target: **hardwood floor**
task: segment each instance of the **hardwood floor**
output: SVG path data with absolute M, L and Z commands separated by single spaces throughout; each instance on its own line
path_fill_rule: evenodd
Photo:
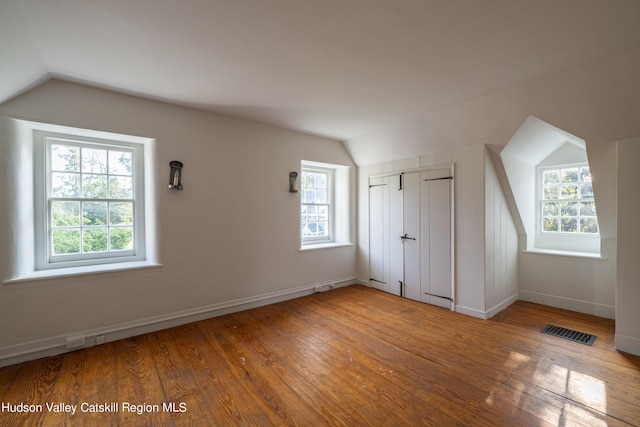
M 461 425 L 468 426 L 640 426 L 640 358 L 613 350 L 614 321 L 519 301 L 487 322 L 357 285 L 331 291 L 48 358 L 0 369 L 0 426 L 38 425 L 101 426 L 109 425 L 206 426 L 246 425 L 355 426 Z M 538 332 L 547 322 L 594 334 L 598 337 L 592 348 Z M 51 411 L 47 404 L 61 403 L 76 407 L 76 413 Z M 14 412 L 20 404 L 33 405 L 36 412 Z

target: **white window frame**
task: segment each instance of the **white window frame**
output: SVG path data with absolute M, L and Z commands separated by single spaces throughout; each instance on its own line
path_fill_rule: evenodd
M 135 142 L 115 139 L 106 139 L 80 135 L 43 131 L 34 131 L 34 175 L 35 179 L 34 192 L 34 212 L 35 216 L 34 237 L 35 248 L 34 261 L 34 270 L 38 271 L 55 269 L 141 261 L 146 260 L 145 217 L 145 173 L 144 144 Z M 132 249 L 117 251 L 57 255 L 53 254 L 52 243 L 51 209 L 52 201 L 57 199 L 51 195 L 51 168 L 50 149 L 51 145 L 56 143 L 65 145 L 92 148 L 96 147 L 122 149 L 131 152 L 133 156 L 133 194 L 132 199 L 126 199 L 133 202 L 133 235 L 134 245 Z M 67 199 L 70 200 L 83 200 L 82 196 Z M 99 199 L 107 202 L 112 199 Z
M 352 166 L 306 160 L 300 160 L 300 172 L 305 169 L 326 170 L 331 171 L 330 196 L 330 239 L 302 239 L 302 195 L 301 186 L 302 174 L 299 173 L 297 209 L 299 218 L 297 236 L 299 244 L 299 251 L 303 252 L 353 246 L 355 239 L 355 198 L 351 196 L 355 193 L 355 171 Z
M 313 165 L 309 163 L 303 163 L 301 168 L 300 201 L 300 215 L 301 221 L 300 225 L 301 241 L 301 245 L 312 245 L 324 243 L 331 243 L 335 241 L 335 234 L 334 217 L 335 219 L 334 186 L 335 180 L 334 173 L 334 169 L 328 167 L 317 165 Z M 305 223 L 303 220 L 303 214 L 304 206 L 327 206 L 327 236 L 303 236 L 302 233 Z M 305 195 L 304 189 L 302 185 L 303 181 L 304 172 L 313 173 L 318 173 L 326 175 L 326 191 L 327 189 L 326 203 L 321 204 L 315 203 L 306 203 L 304 199 Z
M 559 170 L 571 168 L 589 167 L 588 162 L 579 162 L 554 165 L 536 166 L 536 193 L 535 197 L 536 215 L 536 240 L 535 247 L 539 249 L 578 252 L 595 253 L 599 253 L 600 249 L 600 243 L 599 224 L 598 227 L 598 233 L 568 232 L 556 231 L 558 232 L 545 232 L 542 225 L 544 220 L 543 209 L 544 204 L 543 193 L 544 189 L 543 178 L 544 171 L 553 170 Z M 583 198 L 580 197 L 572 199 L 565 199 L 559 198 L 557 202 L 568 201 L 576 202 L 587 201 L 595 201 L 595 198 Z M 580 215 L 578 216 L 578 228 L 579 224 Z M 560 229 L 560 222 L 558 226 Z

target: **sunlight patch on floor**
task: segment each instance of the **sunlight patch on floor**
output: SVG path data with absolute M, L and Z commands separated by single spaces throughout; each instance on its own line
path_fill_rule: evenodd
M 534 375 L 533 379 L 533 383 L 542 388 L 565 397 L 597 411 L 606 412 L 606 386 L 603 380 L 575 370 L 571 370 L 565 367 L 555 364 L 541 363 Z
M 542 362 L 534 374 L 533 383 L 542 388 L 569 400 L 564 403 L 562 408 L 548 407 L 553 412 L 557 412 L 559 425 L 572 425 L 607 426 L 607 422 L 602 417 L 602 413 L 606 413 L 607 407 L 607 399 L 605 381 L 581 372 L 557 365 Z
M 603 380 L 575 370 L 553 363 L 548 360 L 542 360 L 537 366 L 533 366 L 531 357 L 512 351 L 504 362 L 505 372 L 510 372 L 514 375 L 503 374 L 499 377 L 485 402 L 488 406 L 498 404 L 501 400 L 509 402 L 554 426 L 587 425 L 596 427 L 607 426 L 607 422 L 603 417 L 607 409 L 606 385 Z M 522 375 L 531 376 L 531 383 L 535 385 L 535 390 L 517 378 Z
M 561 426 L 578 426 L 601 427 L 607 427 L 608 425 L 605 419 L 601 419 L 602 415 L 594 413 L 594 412 L 587 409 L 576 404 L 566 404 L 562 411 L 562 421 Z
M 567 382 L 569 374 L 569 370 L 567 368 L 554 364 L 549 364 L 542 362 L 535 371 L 532 382 L 542 388 L 564 396 L 567 388 Z
M 525 385 L 523 383 L 512 378 L 509 378 L 505 375 L 501 375 L 501 377 L 497 378 L 496 385 L 484 402 L 489 405 L 493 405 L 496 398 L 505 399 L 513 402 L 515 406 L 520 400 Z M 512 351 L 503 365 L 507 368 L 507 372 L 516 372 L 529 362 L 530 357 L 517 352 Z M 505 388 L 501 386 L 503 384 L 509 384 L 509 397 L 505 396 Z
M 573 400 L 579 401 L 589 407 L 599 411 L 606 412 L 606 389 L 604 381 L 576 371 L 571 371 L 569 375 L 567 391 L 567 396 Z

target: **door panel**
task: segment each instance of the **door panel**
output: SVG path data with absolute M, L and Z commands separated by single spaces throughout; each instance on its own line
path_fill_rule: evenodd
M 369 225 L 370 229 L 369 236 L 369 243 L 370 269 L 369 274 L 371 286 L 384 291 L 388 267 L 385 255 L 388 245 L 384 236 L 389 233 L 385 226 L 385 218 L 384 211 L 389 202 L 385 203 L 385 184 L 383 178 L 370 178 L 369 199 L 370 206 Z
M 421 198 L 420 203 L 420 217 L 422 234 L 421 237 L 421 284 L 420 301 L 427 303 L 431 303 L 430 293 L 429 295 L 430 287 L 431 265 L 430 254 L 432 246 L 430 235 L 430 207 L 431 187 L 428 181 L 429 177 L 429 172 L 424 172 L 420 174 L 420 194 Z
M 423 249 L 422 266 L 422 301 L 447 308 L 451 308 L 451 255 L 451 183 L 449 168 L 421 173 L 422 221 Z
M 402 233 L 403 211 L 403 194 L 400 184 L 400 175 L 396 175 L 378 178 L 370 178 L 369 190 L 370 198 L 370 286 L 400 296 L 402 291 L 401 286 L 404 280 L 404 272 L 403 265 L 404 261 L 403 248 L 399 237 Z
M 403 230 L 403 203 L 404 195 L 400 185 L 401 175 L 395 175 L 388 178 L 389 198 L 389 224 L 388 228 L 389 232 L 388 237 L 389 259 L 389 276 L 388 285 L 386 291 L 399 296 L 403 295 L 402 285 L 404 282 L 404 258 L 402 242 L 400 238 Z
M 429 213 L 430 217 L 430 225 L 429 229 L 430 241 L 430 294 L 448 298 L 452 298 L 451 291 L 451 228 L 450 221 L 451 217 L 450 206 L 450 190 L 451 180 L 435 180 L 430 182 L 431 200 Z
M 404 254 L 404 261 L 405 295 L 407 298 L 419 301 L 421 300 L 421 250 L 420 245 L 421 241 L 420 234 L 420 174 L 417 173 L 403 174 L 403 189 L 404 197 L 403 204 L 404 208 L 403 217 L 403 233 L 397 237 L 406 236 L 403 240 Z

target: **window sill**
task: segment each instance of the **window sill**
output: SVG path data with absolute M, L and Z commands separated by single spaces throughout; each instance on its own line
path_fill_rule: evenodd
M 21 277 L 6 280 L 2 283 L 8 284 L 37 281 L 49 279 L 97 274 L 103 273 L 127 271 L 144 269 L 162 267 L 162 264 L 147 262 L 149 261 L 137 261 L 133 262 L 128 262 L 88 266 L 65 268 L 54 269 L 35 271 Z
M 338 243 L 332 242 L 330 243 L 309 244 L 302 246 L 299 250 L 300 252 L 304 252 L 308 251 L 328 249 L 346 247 L 350 247 L 355 246 L 351 243 Z
M 546 255 L 561 256 L 578 258 L 600 260 L 605 260 L 608 258 L 603 258 L 600 254 L 596 253 L 584 252 L 569 251 L 555 250 L 534 248 L 532 249 L 522 251 L 523 253 L 534 254 Z

